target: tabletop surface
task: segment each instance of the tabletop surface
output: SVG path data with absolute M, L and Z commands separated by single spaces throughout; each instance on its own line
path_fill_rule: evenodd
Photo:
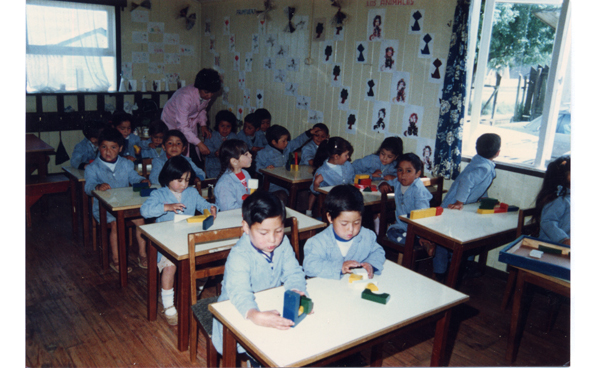
M 63 165 L 62 170 L 69 174 L 77 180 L 81 182 L 85 182 L 85 170 L 81 170 L 70 166 L 64 166 Z
M 365 205 L 371 205 L 379 203 L 381 200 L 381 192 L 377 191 L 378 192 L 365 192 L 363 191 L 362 193 Z M 317 191 L 324 194 L 328 194 L 334 186 L 329 186 L 325 187 L 318 187 Z M 394 197 L 394 193 L 388 193 L 388 198 L 392 198 Z M 379 182 L 375 182 L 376 185 Z
M 95 196 L 113 211 L 117 211 L 140 208 L 142 205 L 149 197 L 142 197 L 139 192 L 134 192 L 132 187 L 123 187 L 121 188 L 117 188 L 104 191 L 94 190 L 93 192 Z M 151 188 L 160 188 L 160 185 L 152 185 Z
M 33 134 L 26 134 L 26 152 L 53 152 L 54 148 Z
M 313 178 L 313 167 L 306 165 L 300 165 L 298 171 L 289 171 L 284 167 L 276 167 L 272 169 L 260 169 L 259 172 L 268 175 L 280 178 L 280 179 L 288 181 L 292 183 L 296 183 L 309 181 L 312 182 Z
M 402 221 L 432 230 L 442 235 L 463 243 L 471 241 L 491 235 L 517 228 L 518 222 L 518 212 L 513 212 L 490 214 L 479 214 L 476 212 L 480 203 L 466 204 L 462 210 L 455 210 L 444 208 L 443 215 L 414 220 L 407 219 L 405 215 L 401 216 Z
M 158 246 L 179 260 L 188 259 L 188 234 L 202 231 L 202 223 L 189 223 L 185 220 L 177 222 L 169 221 L 139 226 L 143 233 L 151 239 Z M 219 212 L 210 230 L 216 230 L 240 226 L 242 222 L 242 217 L 241 208 L 232 210 Z M 298 222 L 299 231 L 305 231 L 324 227 L 327 224 L 288 208 L 286 208 L 287 217 L 296 217 Z M 237 242 L 237 239 L 229 239 L 222 241 L 198 244 L 196 246 L 196 254 L 200 255 L 217 251 L 229 249 Z
M 379 291 L 391 294 L 387 305 L 361 299 L 362 290 L 348 283 L 348 274 L 340 280 L 316 278 L 307 280 L 307 291 L 314 304 L 314 314 L 309 315 L 295 327 L 284 331 L 258 326 L 249 320 L 244 319 L 230 301 L 218 302 L 210 305 L 210 310 L 237 330 L 242 337 L 254 347 L 260 356 L 267 359 L 273 366 L 288 366 L 309 365 L 313 362 L 434 314 L 466 301 L 469 297 L 388 260 L 385 262 L 382 274 L 373 278 L 378 281 Z M 279 287 L 254 294 L 260 310 L 276 310 L 283 314 L 283 301 L 284 287 Z

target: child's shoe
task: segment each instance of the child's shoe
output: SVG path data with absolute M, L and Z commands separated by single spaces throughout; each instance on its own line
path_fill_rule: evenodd
M 174 305 L 171 306 L 163 310 L 163 314 L 164 313 L 167 320 L 168 324 L 172 326 L 176 326 L 178 323 L 178 316 L 177 311 Z M 169 313 L 173 313 L 174 310 L 174 315 Z

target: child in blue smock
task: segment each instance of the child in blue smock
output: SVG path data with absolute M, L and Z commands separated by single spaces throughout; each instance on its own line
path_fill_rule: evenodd
M 74 147 L 70 162 L 72 167 L 82 170 L 96 158 L 98 154 L 98 140 L 100 133 L 104 127 L 103 123 L 99 121 L 89 121 L 84 125 L 83 132 L 85 138 Z
M 303 265 L 304 271 L 308 277 L 318 277 L 334 279 L 340 279 L 345 273 L 352 273 L 353 268 L 363 268 L 367 271 L 369 279 L 382 272 L 385 259 L 385 252 L 376 240 L 377 236 L 374 232 L 362 226 L 362 216 L 364 208 L 364 201 L 360 190 L 352 185 L 340 185 L 333 188 L 326 197 L 324 205 L 330 225 L 317 235 L 307 240 L 304 250 L 305 254 Z
M 319 194 L 316 190 L 321 186 L 332 186 L 344 184 L 353 184 L 355 174 L 353 166 L 349 160 L 353 151 L 352 145 L 346 140 L 340 137 L 334 137 L 322 143 L 319 147 L 312 166 L 316 169 L 311 190 L 315 195 Z
M 222 292 L 217 301 L 230 300 L 243 317 L 260 326 L 276 328 L 285 330 L 293 326 L 293 322 L 280 316 L 277 311 L 261 311 L 255 300 L 254 293 L 283 285 L 286 290 L 293 290 L 305 296 L 306 288 L 305 275 L 297 260 L 293 249 L 288 239 L 284 234 L 284 220 L 286 216 L 284 204 L 272 193 L 257 191 L 245 199 L 242 209 L 242 226 L 245 233 L 231 250 L 226 262 L 222 285 Z M 217 351 L 222 354 L 223 333 L 221 324 L 217 319 L 213 319 L 212 341 Z M 243 353 L 242 347 L 237 345 L 238 352 Z
M 354 167 L 355 174 L 368 174 L 373 179 L 393 180 L 396 176 L 397 158 L 401 156 L 403 152 L 403 142 L 401 138 L 397 137 L 389 137 L 384 140 L 375 154 L 369 155 L 352 162 L 352 166 Z
M 252 163 L 252 156 L 246 143 L 237 139 L 225 141 L 221 147 L 220 154 L 222 171 L 219 175 L 214 191 L 215 193 L 216 203 L 222 211 L 234 209 L 242 207 L 243 202 L 250 193 L 249 185 L 251 176 L 245 169 L 250 167 Z
M 107 128 L 102 131 L 99 137 L 99 149 L 100 153 L 99 158 L 86 167 L 84 176 L 86 180 L 84 190 L 91 197 L 94 190 L 103 191 L 128 186 L 135 183 L 148 182 L 145 178 L 141 176 L 135 171 L 133 163 L 119 155 L 123 145 L 123 137 L 120 132 L 113 128 Z M 116 218 L 107 211 L 107 221 L 111 230 L 109 239 L 112 253 L 112 261 L 109 265 L 118 274 L 119 270 L 117 226 Z M 138 265 L 142 268 L 147 268 L 146 242 L 142 236 L 139 226 L 144 224 L 144 218 L 140 218 L 131 220 L 136 226 L 136 236 L 139 246 Z M 94 198 L 93 205 L 93 215 L 98 222 L 100 221 L 99 212 L 99 202 Z M 131 267 L 128 267 L 128 272 L 131 272 Z
M 301 158 L 300 165 L 311 165 L 312 167 L 313 160 L 316 154 L 318 148 L 321 143 L 329 138 L 329 129 L 325 124 L 321 123 L 314 124 L 314 128 L 318 128 L 318 131 L 313 135 L 311 140 L 303 145 L 301 149 Z
M 253 155 L 256 155 L 258 151 L 264 148 L 264 146 L 259 146 L 259 139 L 257 133 L 261 126 L 261 122 L 257 118 L 255 113 L 250 113 L 244 118 L 244 122 L 243 129 L 237 133 L 236 138 L 245 142 Z
M 150 139 L 141 142 L 142 146 L 141 154 L 142 158 L 158 158 L 161 154 L 163 150 L 162 146 L 164 138 L 169 129 L 165 123 L 161 120 L 157 120 L 150 123 L 148 132 Z
M 188 142 L 183 133 L 178 130 L 169 130 L 166 134 L 163 141 L 163 150 L 158 158 L 152 159 L 152 168 L 149 177 L 150 182 L 154 184 L 159 183 L 159 176 L 166 161 L 170 158 L 177 156 L 183 155 L 188 146 Z M 204 171 L 196 166 L 189 157 L 183 156 L 190 164 L 195 174 L 192 184 L 195 185 L 199 192 L 201 191 L 201 180 L 205 180 L 205 175 Z
M 216 217 L 218 208 L 205 200 L 194 187 L 188 187 L 194 177 L 194 173 L 189 163 L 183 155 L 171 157 L 164 165 L 159 176 L 159 181 L 162 188 L 152 191 L 149 198 L 144 202 L 140 209 L 141 215 L 145 218 L 156 218 L 156 222 L 173 221 L 175 214 L 195 215 L 196 211 L 202 213 L 204 209 L 210 210 L 212 216 Z M 158 253 L 157 266 L 161 275 L 161 297 L 167 322 L 171 325 L 177 325 L 177 311 L 173 303 L 174 293 L 173 289 L 176 266 L 167 258 Z
M 268 146 L 268 141 L 266 137 L 266 131 L 270 128 L 271 124 L 271 115 L 268 110 L 263 108 L 258 108 L 254 113 L 256 118 L 260 123 L 260 128 L 256 131 L 257 142 L 257 146 L 264 148 Z
M 395 193 L 395 203 L 396 207 L 395 212 L 396 222 L 389 227 L 386 234 L 389 239 L 400 244 L 404 244 L 407 230 L 407 223 L 399 220 L 399 216 L 404 215 L 408 215 L 414 210 L 429 208 L 432 195 L 420 179 L 422 171 L 422 162 L 418 156 L 413 153 L 409 153 L 399 156 L 397 168 L 397 177 L 392 180 L 382 182 L 379 186 L 380 193 Z M 420 238 L 421 245 L 425 247 L 429 255 L 432 256 L 435 250 L 435 246 L 430 242 Z
M 493 133 L 487 133 L 480 136 L 476 142 L 476 149 L 477 153 L 470 162 L 454 181 L 442 202 L 441 207 L 452 209 L 461 210 L 465 204 L 474 203 L 487 196 L 487 191 L 496 175 L 493 159 L 499 156 L 501 141 L 501 137 Z M 433 269 L 437 279 L 442 280 L 447 270 L 448 262 L 450 261 L 451 253 L 448 249 L 440 246 L 436 246 L 435 255 L 433 261 Z
M 133 116 L 126 113 L 116 113 L 112 119 L 112 126 L 118 130 L 122 135 L 124 139 L 123 148 L 120 154 L 121 156 L 126 158 L 131 161 L 136 161 L 137 156 L 142 157 L 136 153 L 136 149 L 141 150 L 142 145 L 141 138 L 132 132 L 135 128 L 133 122 Z
M 570 156 L 563 156 L 550 163 L 547 168 L 542 187 L 536 199 L 535 213 L 532 220 L 540 225 L 539 238 L 543 240 L 570 245 Z
M 206 158 L 206 163 L 205 167 L 207 178 L 215 178 L 219 175 L 221 168 L 219 157 L 219 151 L 221 144 L 227 140 L 236 138 L 235 129 L 237 124 L 237 120 L 235 116 L 232 112 L 225 110 L 221 110 L 216 114 L 215 121 L 215 131 L 210 138 L 206 139 L 204 143 L 208 148 L 210 152 Z

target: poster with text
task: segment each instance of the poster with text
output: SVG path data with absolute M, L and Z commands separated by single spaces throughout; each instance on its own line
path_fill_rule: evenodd
M 382 40 L 380 48 L 379 71 L 386 72 L 395 72 L 397 65 L 396 61 L 398 57 L 399 41 L 397 40 Z
M 376 101 L 373 106 L 372 122 L 371 126 L 373 131 L 380 133 L 384 133 L 389 131 L 389 125 L 391 108 L 391 104 L 387 102 Z
M 384 37 L 385 15 L 385 9 L 372 9 L 368 11 L 367 32 L 367 39 L 370 41 L 381 41 Z
M 421 128 L 423 120 L 423 114 L 424 108 L 421 106 L 409 105 L 405 105 L 404 112 L 402 122 L 402 136 L 407 137 L 416 138 L 421 137 L 422 130 Z
M 391 84 L 390 99 L 393 104 L 402 105 L 406 105 L 408 100 L 410 81 L 410 73 L 406 72 L 394 72 L 392 78 Z

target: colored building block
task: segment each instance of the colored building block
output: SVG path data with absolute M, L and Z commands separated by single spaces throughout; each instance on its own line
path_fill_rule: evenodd
M 142 197 L 146 197 L 150 196 L 151 192 L 157 189 L 158 188 L 142 188 L 140 191 L 140 196 Z
M 496 199 L 492 198 L 484 198 L 482 199 L 481 199 L 479 208 L 482 209 L 494 209 L 494 207 L 500 202 Z
M 299 171 L 299 165 L 290 165 L 290 170 L 293 171 Z
M 140 147 L 136 145 L 133 146 L 135 154 L 135 155 L 139 155 L 141 152 L 141 147 Z
M 374 292 L 379 290 L 377 286 L 373 283 L 369 283 L 366 287 L 366 289 L 368 289 Z
M 187 219 L 188 224 L 189 223 L 202 223 L 203 227 L 203 230 L 206 230 L 211 227 L 214 223 L 214 217 L 211 215 L 209 210 L 205 209 L 203 213 L 203 215 L 194 216 Z
M 519 207 L 515 206 L 511 206 L 505 203 L 499 203 L 496 205 L 491 209 L 485 209 L 480 206 L 478 210 L 477 209 L 477 213 L 482 214 L 490 214 L 499 213 L 514 212 L 519 210 Z
M 494 209 L 478 209 L 477 212 L 479 214 L 492 214 L 494 213 Z
M 295 292 L 291 290 L 285 290 L 284 296 L 283 317 L 290 320 L 294 322 L 294 327 L 303 320 L 306 316 L 312 312 L 313 304 L 312 300 Z
M 139 183 L 135 183 L 132 185 L 134 193 L 135 192 L 139 192 L 143 189 L 145 188 L 149 188 L 149 186 L 150 186 L 148 182 L 143 182 Z
M 513 205 L 509 205 L 507 209 L 507 212 L 515 212 L 519 211 L 519 207 Z
M 430 217 L 437 216 L 441 215 L 443 212 L 443 208 L 441 207 L 430 207 L 432 208 L 428 208 L 419 210 L 415 210 L 411 211 L 409 219 L 413 220 Z
M 361 295 L 361 298 L 364 299 L 383 304 L 386 305 L 390 298 L 390 294 L 386 293 L 380 293 L 382 294 L 375 293 L 370 289 L 369 288 L 365 288 Z
M 359 180 L 364 179 L 368 179 L 371 177 L 367 174 L 356 174 L 354 180 L 354 184 L 359 184 Z
M 349 283 L 353 283 L 355 281 L 362 280 L 363 278 L 363 276 L 362 275 L 354 274 L 350 274 L 349 279 Z

